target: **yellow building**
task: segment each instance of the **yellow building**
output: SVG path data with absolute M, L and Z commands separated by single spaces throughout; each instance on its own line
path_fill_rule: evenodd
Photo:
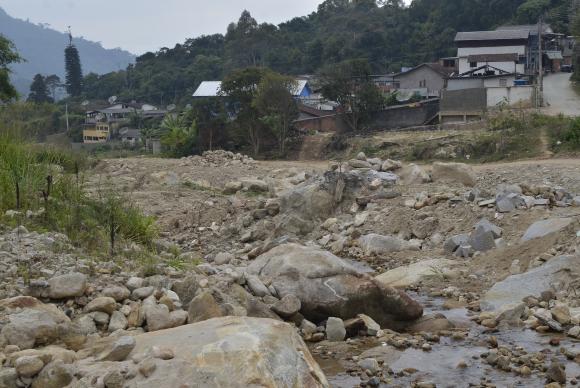
M 104 143 L 108 141 L 110 137 L 110 125 L 106 123 L 97 123 L 93 124 L 88 124 L 86 129 L 83 130 L 83 142 L 88 144 L 95 143 Z

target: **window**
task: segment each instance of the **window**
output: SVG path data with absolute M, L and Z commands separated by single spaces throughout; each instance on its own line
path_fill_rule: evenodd
M 477 62 L 470 62 L 470 67 L 472 68 L 476 68 L 477 66 Z
M 499 81 L 499 86 L 502 87 L 507 87 L 507 79 L 503 78 L 500 78 Z

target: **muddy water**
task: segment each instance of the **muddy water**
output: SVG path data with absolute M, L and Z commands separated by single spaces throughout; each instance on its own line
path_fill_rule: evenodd
M 440 313 L 459 326 L 469 328 L 469 336 L 466 340 L 460 341 L 442 337 L 440 343 L 433 345 L 432 351 L 428 352 L 412 348 L 400 352 L 388 346 L 382 346 L 393 361 L 384 364 L 397 373 L 409 368 L 417 369 L 416 373 L 406 376 L 394 378 L 390 384 L 384 384 L 380 387 L 408 387 L 414 382 L 425 382 L 434 383 L 438 387 L 459 387 L 476 386 L 484 383 L 493 384 L 499 387 L 544 387 L 546 378 L 535 373 L 529 377 L 523 377 L 493 368 L 480 359 L 480 355 L 488 351 L 487 340 L 491 334 L 484 333 L 484 328 L 470 321 L 467 309 L 443 310 L 443 300 L 430 298 L 423 296 L 414 296 L 424 304 L 426 314 Z M 580 367 L 576 362 L 567 360 L 559 351 L 559 347 L 550 346 L 549 341 L 553 336 L 541 335 L 536 332 L 522 328 L 501 329 L 493 334 L 501 345 L 509 348 L 520 346 L 529 353 L 541 352 L 546 355 L 547 365 L 554 356 L 566 366 L 566 372 L 569 380 L 580 375 Z M 320 364 L 333 387 L 346 388 L 357 387 L 361 382 L 360 377 L 348 375 L 340 361 L 319 359 Z M 580 344 L 562 336 L 560 345 L 575 353 L 580 352 Z M 466 368 L 457 368 L 460 361 L 467 364 Z M 378 347 L 378 355 L 382 350 Z M 372 351 L 377 352 L 377 347 Z

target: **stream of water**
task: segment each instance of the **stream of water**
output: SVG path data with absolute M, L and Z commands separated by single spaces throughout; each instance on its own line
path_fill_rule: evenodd
M 389 354 L 386 365 L 396 373 L 412 367 L 418 371 L 410 375 L 394 379 L 395 383 L 381 385 L 381 387 L 408 387 L 414 382 L 428 382 L 440 387 L 459 387 L 478 386 L 484 382 L 500 387 L 544 387 L 546 378 L 535 373 L 528 377 L 522 377 L 510 372 L 504 372 L 488 365 L 480 358 L 481 354 L 488 351 L 487 340 L 491 334 L 484 334 L 484 328 L 471 321 L 465 308 L 449 310 L 442 309 L 444 299 L 435 299 L 420 295 L 414 295 L 416 299 L 422 302 L 425 307 L 425 314 L 440 313 L 457 325 L 468 328 L 469 336 L 466 340 L 460 341 L 445 337 L 428 352 L 418 349 L 410 348 L 401 352 L 388 346 L 383 346 L 385 354 Z M 546 354 L 546 360 L 556 358 L 565 365 L 568 378 L 580 376 L 580 367 L 576 362 L 568 360 L 559 352 L 561 345 L 574 353 L 580 352 L 580 343 L 562 336 L 560 346 L 551 346 L 549 342 L 553 335 L 542 335 L 534 331 L 516 327 L 515 328 L 501 329 L 493 333 L 500 345 L 509 347 L 520 346 L 529 353 L 540 352 Z M 338 360 L 319 359 L 320 364 L 332 386 L 340 388 L 350 388 L 358 386 L 361 382 L 358 376 L 350 376 Z M 371 349 L 371 354 L 381 355 L 381 348 Z M 458 368 L 459 362 L 465 362 L 468 367 Z

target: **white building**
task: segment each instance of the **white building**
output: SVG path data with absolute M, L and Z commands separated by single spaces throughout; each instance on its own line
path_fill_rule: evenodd
M 522 74 L 526 72 L 526 66 L 528 62 L 528 44 L 530 32 L 526 30 L 499 30 L 495 31 L 458 32 L 455 38 L 455 41 L 458 48 L 458 65 L 459 75 L 474 69 L 487 65 L 492 66 L 508 73 L 518 73 Z

